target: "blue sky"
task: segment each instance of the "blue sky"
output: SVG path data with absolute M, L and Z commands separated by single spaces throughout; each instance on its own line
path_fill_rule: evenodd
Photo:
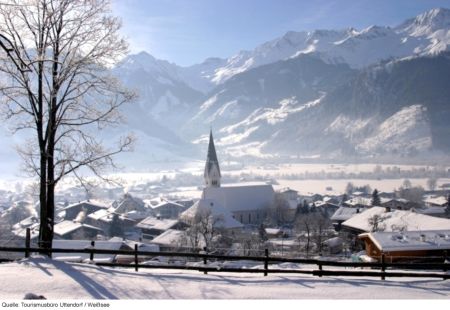
M 251 49 L 264 42 L 280 36 L 290 30 L 298 31 L 320 29 L 340 29 L 350 27 L 361 29 L 374 24 L 390 26 L 398 25 L 406 19 L 417 15 L 431 8 L 440 7 L 450 8 L 450 0 L 304 0 L 113 0 L 113 13 L 122 18 L 124 35 L 129 39 L 131 52 L 135 53 L 144 50 L 158 58 L 165 59 L 180 65 L 189 65 L 201 62 L 208 57 L 229 57 L 243 49 Z

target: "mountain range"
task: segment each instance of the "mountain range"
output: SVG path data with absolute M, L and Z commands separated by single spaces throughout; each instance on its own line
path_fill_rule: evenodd
M 211 127 L 222 153 L 232 157 L 246 156 L 263 158 L 308 157 L 337 158 L 350 155 L 358 157 L 397 156 L 414 156 L 418 154 L 443 153 L 450 151 L 449 132 L 450 96 L 450 9 L 436 8 L 407 20 L 395 27 L 371 26 L 361 30 L 351 28 L 340 30 L 291 31 L 280 37 L 260 45 L 249 51 L 241 51 L 228 59 L 208 58 L 203 63 L 185 67 L 156 58 L 145 52 L 129 56 L 113 70 L 125 84 L 140 93 L 140 99 L 125 111 L 130 129 L 140 131 L 143 136 L 161 141 L 162 148 L 170 148 L 173 154 L 198 156 L 204 148 L 207 136 Z
M 120 160 L 128 169 L 137 170 L 153 162 L 204 158 L 209 129 L 212 128 L 220 157 L 227 158 L 239 157 L 280 159 L 287 158 L 320 158 L 325 159 L 421 156 L 426 157 L 435 154 L 447 154 L 450 149 L 450 72 L 450 9 L 436 8 L 405 21 L 394 27 L 374 25 L 360 30 L 352 28 L 334 30 L 292 31 L 249 50 L 241 51 L 226 59 L 212 57 L 199 64 L 185 67 L 154 57 L 146 52 L 130 55 L 111 70 L 126 85 L 138 93 L 139 99 L 122 110 L 128 122 L 124 127 L 116 128 L 107 138 L 131 129 L 138 138 L 135 153 L 120 156 Z

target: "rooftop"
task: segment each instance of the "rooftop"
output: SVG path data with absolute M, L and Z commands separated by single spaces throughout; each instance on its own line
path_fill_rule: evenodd
M 361 238 L 367 237 L 372 240 L 377 247 L 384 252 L 401 251 L 426 250 L 431 250 L 450 249 L 450 230 L 432 230 L 428 231 L 417 231 L 395 232 L 381 232 L 365 233 L 358 236 Z

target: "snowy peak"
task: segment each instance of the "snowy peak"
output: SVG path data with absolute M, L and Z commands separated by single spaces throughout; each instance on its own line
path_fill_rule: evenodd
M 398 27 L 400 31 L 406 32 L 413 36 L 419 36 L 428 35 L 442 29 L 450 29 L 450 10 L 443 8 L 436 8 L 419 15 L 416 17 L 408 20 L 404 23 Z
M 177 75 L 178 66 L 169 62 L 165 60 L 159 60 L 154 57 L 148 53 L 144 51 L 128 56 L 119 66 L 125 69 L 130 70 L 143 70 L 149 73 L 170 75 L 172 77 L 178 79 L 178 73 Z

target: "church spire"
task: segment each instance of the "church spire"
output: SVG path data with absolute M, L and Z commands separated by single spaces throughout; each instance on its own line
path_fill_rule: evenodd
M 204 173 L 205 185 L 208 187 L 220 187 L 220 182 L 221 176 L 219 164 L 215 148 L 212 132 L 210 129 L 210 134 L 209 141 L 207 157 L 205 167 Z

